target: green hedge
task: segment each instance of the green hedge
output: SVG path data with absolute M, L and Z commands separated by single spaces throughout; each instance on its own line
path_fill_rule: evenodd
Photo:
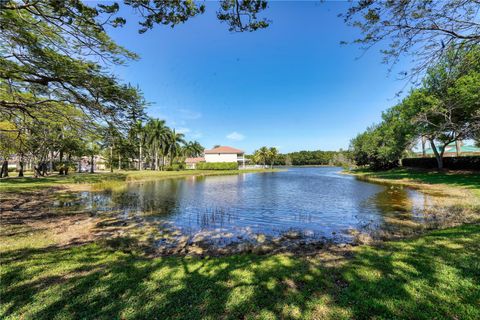
M 467 156 L 463 157 L 443 157 L 443 164 L 445 169 L 460 170 L 480 170 L 480 156 Z M 402 160 L 402 166 L 407 167 L 412 167 L 429 169 L 433 169 L 437 168 L 437 163 L 436 158 L 432 157 L 430 158 L 407 158 Z
M 236 162 L 213 162 L 209 163 L 205 162 L 201 162 L 196 164 L 196 169 L 203 170 L 237 170 L 238 168 L 238 163 Z
M 185 168 L 185 164 L 183 163 L 177 163 L 179 164 L 174 164 L 170 166 L 166 166 L 165 169 L 167 171 L 177 171 L 184 170 Z

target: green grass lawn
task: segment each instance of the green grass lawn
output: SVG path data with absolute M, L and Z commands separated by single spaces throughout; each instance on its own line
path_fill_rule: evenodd
M 472 173 L 460 173 L 452 171 L 448 172 L 443 172 L 400 168 L 386 171 L 375 171 L 364 169 L 353 170 L 352 173 L 362 176 L 387 180 L 393 180 L 409 182 L 415 182 L 433 185 L 443 185 L 456 188 L 460 187 L 473 191 L 471 192 L 480 197 L 480 172 Z
M 354 247 L 353 252 L 337 251 L 324 251 L 313 257 L 284 254 L 266 255 L 243 254 L 221 257 L 164 257 L 150 258 L 141 253 L 129 239 L 113 241 L 103 240 L 93 243 L 63 247 L 55 243 L 52 229 L 19 229 L 16 225 L 3 226 L 0 235 L 0 319 L 264 319 L 480 319 L 480 224 L 471 224 L 429 233 L 414 239 L 383 243 L 380 247 L 366 246 Z M 71 175 L 66 177 L 54 176 L 39 179 L 27 178 L 8 178 L 0 181 L 0 191 L 24 191 L 80 183 L 104 186 L 110 184 L 196 175 L 236 174 L 243 171 L 193 171 L 151 172 L 153 171 Z M 480 193 L 480 178 L 478 174 L 436 173 L 399 169 L 386 172 L 358 171 L 354 173 L 387 180 L 425 183 L 456 188 L 460 187 Z
M 65 176 L 61 176 L 56 173 L 49 176 L 37 178 L 30 176 L 20 178 L 13 175 L 11 177 L 0 179 L 0 192 L 15 192 L 39 190 L 51 187 L 58 187 L 76 184 L 100 184 L 130 181 L 138 181 L 153 180 L 194 176 L 232 175 L 230 174 L 272 172 L 279 170 L 273 169 L 252 169 L 250 170 L 192 170 L 170 171 L 153 171 L 149 170 L 139 171 L 115 171 L 114 173 L 106 172 L 96 173 L 92 174 L 88 173 L 76 173 Z
M 147 258 L 137 253 L 115 250 L 103 243 L 91 244 L 67 248 L 33 246 L 1 253 L 1 296 L 0 319 L 254 319 L 303 319 L 480 319 L 480 225 L 465 225 L 460 227 L 436 231 L 416 239 L 387 243 L 379 248 L 365 246 L 356 248 L 352 259 L 328 254 L 317 257 L 300 257 L 283 254 L 270 256 L 240 255 L 202 259 L 189 257 Z

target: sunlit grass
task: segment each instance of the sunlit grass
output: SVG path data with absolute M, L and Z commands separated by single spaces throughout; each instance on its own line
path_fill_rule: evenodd
M 195 176 L 205 176 L 228 175 L 269 172 L 279 171 L 275 169 L 252 169 L 250 170 L 192 170 L 170 171 L 154 171 L 150 170 L 138 171 L 132 171 L 104 172 L 91 174 L 89 173 L 74 173 L 67 176 L 61 176 L 55 173 L 49 176 L 36 178 L 30 175 L 22 178 L 12 176 L 8 178 L 0 179 L 0 192 L 11 192 L 32 191 L 55 187 L 70 187 L 73 185 L 93 185 L 95 189 L 108 188 L 114 188 L 127 181 L 143 181 Z
M 100 243 L 67 248 L 50 247 L 39 245 L 12 250 L 2 247 L 0 277 L 1 298 L 0 318 L 5 319 L 221 319 L 275 319 L 279 318 L 302 319 L 478 319 L 480 315 L 478 304 L 480 297 L 480 225 L 466 225 L 460 227 L 433 232 L 417 239 L 386 243 L 381 248 L 364 246 L 355 249 L 353 258 L 348 259 L 334 254 L 305 257 L 283 254 L 267 256 L 239 255 L 203 259 L 186 257 L 147 258 L 139 253 L 122 251 Z
M 366 169 L 360 169 L 352 171 L 354 174 L 365 177 L 393 183 L 398 182 L 405 185 L 415 187 L 421 187 L 421 184 L 425 184 L 444 187 L 446 192 L 453 190 L 451 188 L 462 189 L 470 191 L 476 196 L 480 197 L 480 172 L 464 172 L 466 173 L 451 171 L 442 172 L 429 170 L 418 170 L 412 169 L 400 168 L 386 171 L 374 171 Z

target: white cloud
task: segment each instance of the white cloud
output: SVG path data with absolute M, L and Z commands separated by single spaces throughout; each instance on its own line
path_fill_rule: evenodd
M 179 109 L 178 111 L 181 118 L 189 120 L 193 120 L 198 119 L 202 117 L 202 113 L 187 109 Z
M 226 138 L 231 140 L 240 141 L 244 139 L 245 137 L 244 135 L 239 133 L 235 131 L 231 133 L 226 136 Z
M 179 127 L 181 128 L 176 129 L 176 132 L 186 134 L 190 132 L 191 130 L 189 128 L 183 127 Z
M 193 132 L 191 135 L 192 138 L 194 139 L 198 139 L 204 136 L 203 135 L 200 131 L 199 131 L 195 131 L 197 132 Z

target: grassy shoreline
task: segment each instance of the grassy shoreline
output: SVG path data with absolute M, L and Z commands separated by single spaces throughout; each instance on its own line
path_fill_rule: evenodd
M 386 243 L 381 247 L 362 246 L 354 248 L 353 257 L 346 257 L 344 252 L 319 252 L 316 256 L 302 257 L 285 254 L 262 256 L 247 254 L 211 258 L 181 257 L 148 258 L 138 253 L 113 249 L 103 242 L 70 247 L 27 247 L 1 252 L 0 289 L 2 300 L 0 315 L 2 319 L 192 319 L 274 319 L 278 318 L 293 319 L 479 319 L 480 279 L 480 225 L 464 225 L 459 227 L 432 232 L 414 239 Z
M 452 192 L 466 192 L 471 194 L 480 199 L 480 172 L 459 172 L 451 171 L 441 172 L 430 170 L 419 170 L 413 169 L 399 168 L 386 171 L 375 171 L 367 169 L 358 169 L 342 172 L 353 175 L 361 179 L 366 181 L 378 183 L 402 185 L 428 192 L 442 191 L 447 193 Z
M 36 178 L 29 176 L 21 178 L 15 177 L 4 178 L 0 180 L 0 192 L 15 192 L 36 191 L 49 188 L 78 189 L 84 187 L 91 187 L 97 185 L 101 186 L 109 184 L 166 179 L 205 176 L 232 175 L 251 173 L 264 173 L 281 171 L 278 169 L 248 169 L 246 170 L 192 170 L 170 171 L 153 171 L 149 170 L 139 171 L 116 171 L 112 173 L 108 172 L 101 172 L 92 174 L 88 173 L 76 173 L 65 176 L 54 174 L 44 177 Z

